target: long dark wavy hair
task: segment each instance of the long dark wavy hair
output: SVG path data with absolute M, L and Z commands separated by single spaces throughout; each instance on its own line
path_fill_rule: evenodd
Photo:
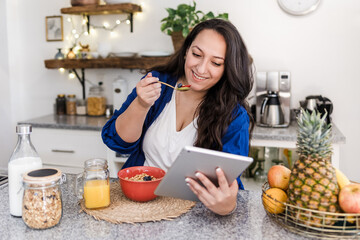
M 197 122 L 198 128 L 195 146 L 222 151 L 223 146 L 221 139 L 224 135 L 230 123 L 237 117 L 235 114 L 240 105 L 246 109 L 250 119 L 250 137 L 254 124 L 254 120 L 251 113 L 249 105 L 246 99 L 253 86 L 253 77 L 251 69 L 251 64 L 252 60 L 248 52 L 244 42 L 235 26 L 228 21 L 220 19 L 211 19 L 197 24 L 186 38 L 182 46 L 171 58 L 168 63 L 151 68 L 151 70 L 168 73 L 178 78 L 185 77 L 185 72 L 184 68 L 185 62 L 184 56 L 194 40 L 200 32 L 206 29 L 210 29 L 215 31 L 223 36 L 226 42 L 226 49 L 224 73 L 218 83 L 209 90 L 197 108 L 195 115 L 199 116 Z

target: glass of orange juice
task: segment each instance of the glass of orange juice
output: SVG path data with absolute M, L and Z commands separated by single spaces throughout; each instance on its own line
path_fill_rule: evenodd
M 107 160 L 103 159 L 96 158 L 85 161 L 84 166 L 84 172 L 77 176 L 76 186 L 76 191 L 79 199 L 84 199 L 85 207 L 89 209 L 101 208 L 106 207 L 110 205 L 110 190 L 109 173 L 107 164 Z

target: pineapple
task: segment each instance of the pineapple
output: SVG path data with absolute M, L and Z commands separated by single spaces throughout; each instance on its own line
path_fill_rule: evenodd
M 290 209 L 293 216 L 302 221 L 307 225 L 317 226 L 328 225 L 333 225 L 335 222 L 330 215 L 305 211 L 308 209 L 334 213 L 339 212 L 338 198 L 339 188 L 337 182 L 335 170 L 330 161 L 332 152 L 331 143 L 331 125 L 326 123 L 326 113 L 322 118 L 319 112 L 312 111 L 311 115 L 308 111 L 301 110 L 301 114 L 298 119 L 297 151 L 299 155 L 299 159 L 295 162 L 291 173 L 288 191 L 288 202 L 292 205 L 307 209 L 298 212 L 298 209 Z

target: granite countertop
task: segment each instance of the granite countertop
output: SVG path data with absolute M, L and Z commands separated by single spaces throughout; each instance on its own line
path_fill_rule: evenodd
M 101 240 L 110 239 L 142 239 L 147 240 L 162 239 L 162 240 L 171 239 L 269 239 L 267 240 L 292 239 L 301 240 L 306 238 L 290 232 L 279 225 L 267 216 L 261 202 L 261 191 L 239 191 L 238 196 L 238 206 L 236 212 L 229 216 L 222 217 L 217 215 L 206 209 L 202 203 L 197 203 L 195 207 L 188 212 L 175 219 L 170 221 L 164 220 L 156 222 L 152 222 L 131 224 L 126 223 L 120 224 L 115 224 L 100 220 L 96 220 L 92 217 L 83 212 L 80 213 L 80 208 L 73 190 L 74 186 L 75 176 L 67 173 L 67 182 L 62 185 L 63 215 L 59 225 L 49 229 L 43 230 L 34 230 L 27 227 L 24 223 L 21 218 L 12 217 L 9 213 L 8 185 L 0 187 L 0 233 L 1 239 L 15 240 L 22 239 L 75 239 L 79 240 L 84 239 L 97 239 Z
M 19 124 L 30 124 L 34 127 L 42 128 L 61 129 L 82 130 L 86 130 L 101 131 L 101 130 L 105 124 L 109 119 L 104 116 L 88 116 L 66 115 L 60 115 L 52 114 L 45 116 L 19 122 Z
M 32 124 L 33 127 L 44 128 L 61 129 L 84 130 L 88 130 L 101 131 L 102 128 L 108 120 L 105 116 L 96 117 L 90 116 L 79 116 L 57 115 L 48 115 L 41 117 L 19 122 L 23 124 Z M 295 142 L 297 138 L 297 123 L 293 120 L 288 128 L 270 128 L 255 126 L 252 135 L 252 139 L 257 140 L 265 140 L 284 141 L 288 141 Z M 346 140 L 345 136 L 339 130 L 333 122 L 333 143 L 343 144 Z

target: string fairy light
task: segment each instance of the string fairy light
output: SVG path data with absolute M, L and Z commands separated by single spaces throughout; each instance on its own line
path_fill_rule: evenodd
M 69 70 L 69 76 L 68 74 L 69 78 L 70 79 L 74 79 L 75 77 L 75 73 L 71 70 Z
M 76 25 L 71 16 L 67 18 L 67 22 L 71 23 L 71 32 L 65 39 L 72 43 L 73 49 L 74 52 L 78 51 L 79 45 L 78 47 L 78 42 L 82 36 L 95 36 L 97 35 L 97 31 L 98 29 L 111 32 L 110 33 L 111 38 L 112 37 L 116 37 L 117 35 L 116 31 L 115 31 L 121 24 L 125 24 L 129 25 L 131 23 L 130 20 L 130 15 L 125 18 L 121 20 L 122 19 L 117 19 L 113 25 L 109 25 L 111 24 L 107 22 L 105 22 L 100 26 L 92 24 L 88 24 L 89 20 L 87 16 L 83 15 L 81 21 L 81 31 L 77 31 Z M 74 79 L 76 76 L 74 72 L 70 70 L 69 69 L 68 74 L 69 79 Z M 65 72 L 64 70 L 60 69 L 58 71 Z
M 117 35 L 115 32 L 116 28 L 118 28 L 121 24 L 125 24 L 129 25 L 130 21 L 129 16 L 121 20 L 119 19 L 115 20 L 115 24 L 111 25 L 107 22 L 105 22 L 100 26 L 92 24 L 89 24 L 89 32 L 87 28 L 88 21 L 88 17 L 84 15 L 82 17 L 81 23 L 82 27 L 81 31 L 77 30 L 75 25 L 76 25 L 72 18 L 73 17 L 68 17 L 67 20 L 71 25 L 72 28 L 71 33 L 71 37 L 66 37 L 67 40 L 73 40 L 73 44 L 71 45 L 76 46 L 78 43 L 79 39 L 83 36 L 96 35 L 96 30 L 99 29 L 107 31 L 109 31 L 111 36 L 113 37 Z

